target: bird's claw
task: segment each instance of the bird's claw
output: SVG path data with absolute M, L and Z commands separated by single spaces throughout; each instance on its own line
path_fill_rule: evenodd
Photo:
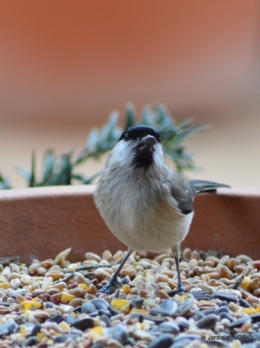
M 177 290 L 177 294 L 180 295 L 184 295 L 185 291 L 185 289 L 183 285 L 181 284 L 182 285 L 178 285 Z
M 128 277 L 125 277 L 119 280 L 115 277 L 112 276 L 112 277 L 105 286 L 98 290 L 99 293 L 104 293 L 108 295 L 111 294 L 118 288 L 122 285 L 127 284 L 129 280 Z
M 112 281 L 110 280 L 105 286 L 98 290 L 99 293 L 104 293 L 108 295 L 113 293 L 118 287 L 118 282 L 114 280 Z

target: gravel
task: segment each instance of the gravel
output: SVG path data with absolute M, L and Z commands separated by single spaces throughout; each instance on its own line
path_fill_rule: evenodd
M 133 253 L 120 274 L 125 280 L 124 284 L 112 294 L 108 295 L 98 292 L 108 281 L 117 268 L 125 253 L 119 250 L 113 255 L 108 249 L 100 256 L 90 252 L 86 253 L 84 261 L 72 263 L 67 260 L 70 249 L 63 251 L 53 260 L 34 260 L 28 265 L 13 261 L 0 264 L 0 347 L 36 347 L 40 348 L 55 347 L 89 347 L 98 348 L 107 347 L 114 348 L 121 347 L 134 348 L 215 347 L 260 347 L 260 262 L 245 255 L 233 257 L 214 252 L 198 252 L 185 248 L 180 265 L 182 279 L 186 292 L 182 296 L 176 293 L 177 281 L 175 260 L 167 253 L 158 255 L 152 260 L 146 252 Z

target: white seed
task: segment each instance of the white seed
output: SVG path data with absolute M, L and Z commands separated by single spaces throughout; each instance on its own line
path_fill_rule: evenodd
M 20 279 L 19 278 L 15 278 L 11 280 L 10 283 L 11 288 L 16 290 L 17 289 L 20 287 L 21 283 Z

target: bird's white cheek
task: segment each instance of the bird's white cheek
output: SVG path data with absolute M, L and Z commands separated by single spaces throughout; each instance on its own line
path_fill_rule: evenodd
M 117 144 L 112 151 L 110 155 L 110 161 L 114 162 L 112 163 L 117 163 L 123 166 L 127 165 L 129 164 L 129 160 L 133 157 L 133 152 L 130 146 L 127 146 L 127 144 L 125 142 L 121 141 L 117 143 Z
M 162 167 L 164 164 L 163 153 L 162 148 L 160 144 L 156 144 L 154 147 L 155 151 L 154 152 L 154 161 L 156 166 L 158 167 Z

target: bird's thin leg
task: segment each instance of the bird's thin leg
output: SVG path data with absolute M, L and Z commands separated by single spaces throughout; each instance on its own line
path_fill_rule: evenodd
M 177 256 L 175 256 L 175 260 L 177 271 L 178 284 L 177 288 L 178 294 L 183 294 L 185 290 L 185 289 L 182 283 L 181 278 L 179 264 L 179 257 Z
M 180 295 L 184 294 L 185 290 L 185 289 L 182 283 L 181 279 L 179 263 L 179 255 L 180 251 L 179 250 L 179 246 L 175 246 L 172 250 L 175 260 L 177 272 L 178 285 L 177 288 L 177 293 Z M 192 293 L 195 299 L 199 301 L 202 300 L 208 300 L 212 298 L 212 295 L 208 293 L 208 291 L 203 290 L 199 290 L 197 291 L 193 291 Z
M 185 289 L 182 283 L 181 279 L 179 263 L 180 247 L 179 245 L 174 245 L 176 246 L 172 247 L 172 252 L 175 259 L 176 266 L 177 272 L 177 277 L 178 281 L 177 292 L 179 294 L 183 294 L 185 290 Z
M 127 254 L 119 266 L 116 271 L 112 276 L 107 284 L 98 291 L 99 292 L 109 294 L 113 293 L 123 282 L 118 280 L 118 277 L 125 263 L 131 254 L 133 250 L 129 249 Z

